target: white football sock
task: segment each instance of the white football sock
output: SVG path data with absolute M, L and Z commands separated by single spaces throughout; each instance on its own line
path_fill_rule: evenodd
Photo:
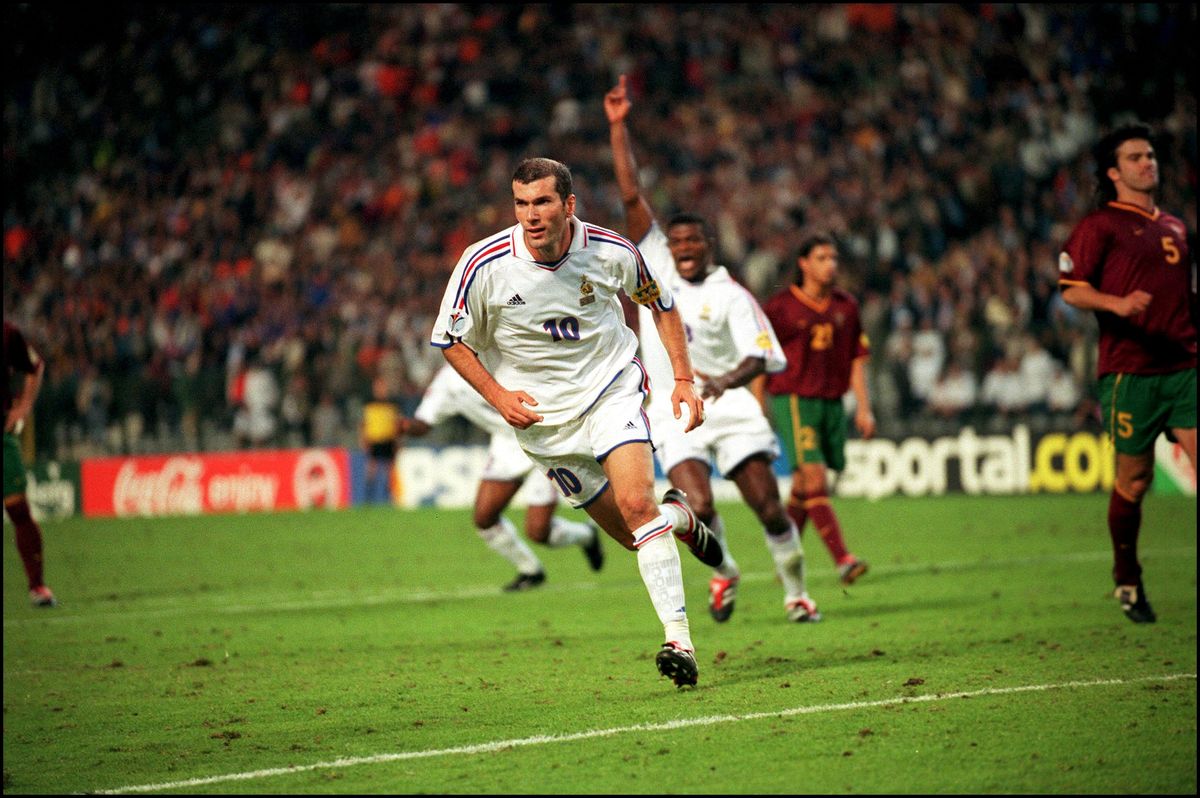
M 644 537 L 649 538 L 638 547 L 637 554 L 639 569 L 655 610 L 664 628 L 666 642 L 675 642 L 687 649 L 694 650 L 690 635 L 686 609 L 681 564 L 675 540 L 669 533 L 669 522 L 661 516 L 634 531 L 634 541 Z M 654 535 L 659 529 L 661 534 Z
M 593 533 L 592 528 L 585 523 L 554 516 L 551 521 L 550 531 L 546 544 L 552 548 L 558 548 L 573 545 L 585 545 L 591 542 Z
M 721 565 L 716 568 L 715 572 L 725 579 L 730 579 L 740 575 L 740 569 L 732 555 L 726 541 L 723 519 L 718 513 L 714 513 L 713 521 L 707 525 L 720 542 L 723 553 L 723 560 Z
M 477 529 L 478 533 L 490 548 L 514 565 L 520 574 L 531 575 L 544 571 L 540 560 L 518 534 L 514 525 L 506 517 L 501 517 L 498 523 L 486 529 Z
M 765 532 L 766 542 L 785 590 L 785 603 L 808 597 L 806 586 L 806 570 L 802 546 L 794 522 L 789 521 L 789 528 L 786 534 L 777 537 Z
M 681 534 L 685 534 L 691 529 L 691 523 L 688 514 L 679 506 L 673 503 L 665 503 L 657 505 L 662 517 L 671 524 L 673 534 L 677 536 Z

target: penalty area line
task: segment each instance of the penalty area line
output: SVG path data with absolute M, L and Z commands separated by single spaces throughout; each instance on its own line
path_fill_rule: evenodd
M 779 718 L 887 706 L 1066 689 L 1127 685 L 1150 682 L 1165 682 L 1197 678 L 1194 672 L 1124 679 L 1102 679 L 974 690 L 913 696 L 901 696 L 886 699 L 796 707 L 788 709 L 731 715 L 719 715 L 591 730 L 563 734 L 541 735 L 446 748 L 389 753 L 345 758 L 308 764 L 233 773 L 168 782 L 126 786 L 114 789 L 98 790 L 94 794 L 121 794 L 183 789 L 225 782 L 245 781 L 324 769 L 332 769 L 445 756 L 468 755 L 497 752 L 513 748 L 585 740 L 635 732 L 669 731 L 686 728 L 771 718 Z

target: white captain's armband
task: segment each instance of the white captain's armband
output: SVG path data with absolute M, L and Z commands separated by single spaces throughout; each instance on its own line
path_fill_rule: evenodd
M 1060 253 L 1059 260 L 1059 269 L 1060 273 L 1068 274 L 1072 272 L 1074 268 L 1073 260 L 1067 252 L 1064 251 Z
M 658 300 L 662 294 L 656 281 L 652 280 L 639 286 L 633 293 L 631 297 L 634 302 L 640 305 L 649 305 Z

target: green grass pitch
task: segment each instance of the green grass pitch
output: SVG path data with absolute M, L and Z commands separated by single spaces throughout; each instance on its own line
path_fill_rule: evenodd
M 468 511 L 357 509 L 353 511 L 167 519 L 69 520 L 45 524 L 47 576 L 62 605 L 52 610 L 31 609 L 9 527 L 4 550 L 4 792 L 327 793 L 1196 793 L 1196 500 L 1152 495 L 1146 503 L 1141 545 L 1146 584 L 1160 621 L 1152 626 L 1129 623 L 1112 598 L 1105 496 L 1046 497 L 834 500 L 851 547 L 873 567 L 857 585 L 842 589 L 823 545 L 810 529 L 805 535 L 810 590 L 826 617 L 820 624 L 788 625 L 759 528 L 743 505 L 722 505 L 731 544 L 745 574 L 733 619 L 718 626 L 705 609 L 708 571 L 681 548 L 701 680 L 695 689 L 677 690 L 654 670 L 653 656 L 663 636 L 631 555 L 608 541 L 606 569 L 594 575 L 577 549 L 536 549 L 548 568 L 547 584 L 524 595 L 500 593 L 513 572 L 472 533 Z

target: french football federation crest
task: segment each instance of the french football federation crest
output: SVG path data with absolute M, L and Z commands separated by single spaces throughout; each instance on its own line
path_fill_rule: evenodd
M 699 314 L 699 318 L 704 321 L 709 321 L 711 318 L 711 309 L 710 305 L 706 302 L 702 307 Z
M 585 306 L 595 301 L 594 290 L 594 285 L 589 282 L 587 276 L 583 275 L 581 280 L 580 291 L 580 305 Z

